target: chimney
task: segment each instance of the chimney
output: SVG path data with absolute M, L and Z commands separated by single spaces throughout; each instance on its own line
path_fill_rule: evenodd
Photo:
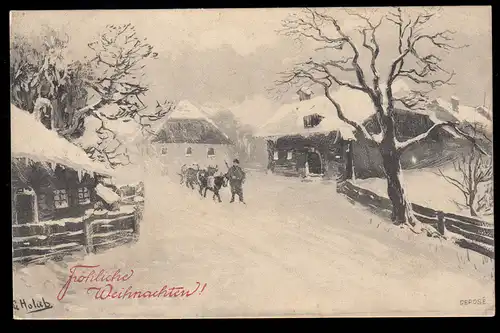
M 297 91 L 297 93 L 299 96 L 299 101 L 309 100 L 311 98 L 312 92 L 309 88 L 305 87 L 303 87 Z
M 483 116 L 489 120 L 492 120 L 490 113 L 489 113 L 487 108 L 483 106 L 480 106 L 476 108 L 476 111 Z
M 453 96 L 452 95 L 451 100 L 452 108 L 454 112 L 459 112 L 459 99 L 457 97 Z

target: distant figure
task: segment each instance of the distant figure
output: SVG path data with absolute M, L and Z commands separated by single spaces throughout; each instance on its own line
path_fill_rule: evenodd
M 233 166 L 230 167 L 227 174 L 227 177 L 229 180 L 232 195 L 230 203 L 234 202 L 236 193 L 238 196 L 240 202 L 245 203 L 243 197 L 243 191 L 242 186 L 246 178 L 246 174 L 239 165 L 239 159 L 235 159 L 233 162 Z
M 199 184 L 198 178 L 198 174 L 200 170 L 198 165 L 194 164 L 192 166 L 187 168 L 187 170 L 183 165 L 183 168 L 181 168 L 181 174 L 182 180 L 188 188 L 195 189 L 195 186 Z
M 219 202 L 222 202 L 220 195 L 220 189 L 227 186 L 227 179 L 225 175 L 217 175 L 218 167 L 214 167 L 208 166 L 207 170 L 203 169 L 199 170 L 198 175 L 198 180 L 200 187 L 199 192 L 202 197 L 206 197 L 206 194 L 208 190 L 212 191 L 214 200 L 218 199 Z
M 216 174 L 218 170 L 218 166 L 212 167 L 213 166 L 208 166 L 207 171 L 207 186 L 209 189 L 213 189 L 215 185 L 215 174 Z

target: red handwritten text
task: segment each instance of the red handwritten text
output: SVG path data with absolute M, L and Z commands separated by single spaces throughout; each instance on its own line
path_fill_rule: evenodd
M 128 274 L 121 274 L 119 269 L 112 273 L 106 272 L 106 270 L 102 269 L 98 272 L 95 271 L 101 266 L 97 265 L 93 266 L 81 265 L 77 265 L 70 268 L 70 274 L 66 282 L 62 288 L 59 292 L 57 298 L 60 302 L 64 298 L 71 283 L 80 283 L 105 282 L 109 283 L 118 282 L 124 282 L 128 280 L 133 276 L 134 272 L 133 270 Z M 91 271 L 83 272 L 79 275 L 76 269 L 88 269 Z
M 122 282 L 127 282 L 134 274 L 134 269 L 127 274 L 121 273 L 119 269 L 108 273 L 105 269 L 99 269 L 99 265 L 90 266 L 86 265 L 77 265 L 70 268 L 68 279 L 59 292 L 56 298 L 60 301 L 64 298 L 68 290 L 72 283 L 84 284 L 91 283 L 94 285 L 86 288 L 88 294 L 92 294 L 96 300 L 117 299 L 152 298 L 166 298 L 189 297 L 197 293 L 201 295 L 205 289 L 207 284 L 205 283 L 196 282 L 196 289 L 188 289 L 182 286 L 174 286 L 170 287 L 166 284 L 156 290 L 133 290 L 132 285 L 127 288 L 121 287 L 117 287 L 116 284 Z M 95 284 L 102 284 L 96 287 Z
M 111 284 L 107 284 L 103 287 L 93 287 L 87 288 L 87 293 L 94 293 L 94 298 L 99 300 L 114 299 L 148 298 L 185 297 L 189 297 L 196 293 L 200 288 L 201 285 L 198 281 L 195 290 L 190 290 L 183 287 L 184 286 L 169 287 L 165 284 L 161 289 L 155 290 L 133 290 L 131 285 L 127 289 L 123 288 L 120 289 L 116 288 Z M 200 296 L 206 287 L 206 282 L 198 293 Z

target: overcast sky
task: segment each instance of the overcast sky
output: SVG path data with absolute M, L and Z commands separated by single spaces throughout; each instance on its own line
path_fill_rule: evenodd
M 87 44 L 108 24 L 132 23 L 136 27 L 137 35 L 146 37 L 159 54 L 159 59 L 146 64 L 147 77 L 151 84 L 151 91 L 147 100 L 170 98 L 176 100 L 187 99 L 199 104 L 218 106 L 229 106 L 240 105 L 237 112 L 244 113 L 249 122 L 263 121 L 279 103 L 289 102 L 289 96 L 275 103 L 266 97 L 266 88 L 271 86 L 278 72 L 287 68 L 292 60 L 312 55 L 310 46 L 300 46 L 283 36 L 278 35 L 275 31 L 280 28 L 281 20 L 290 13 L 292 9 L 240 9 L 220 10 L 101 11 L 54 11 L 15 13 L 12 18 L 12 31 L 24 34 L 38 33 L 44 24 L 67 32 L 71 38 L 70 55 L 77 59 L 88 53 Z M 456 70 L 455 85 L 441 89 L 433 94 L 447 99 L 452 95 L 459 97 L 462 103 L 472 105 L 482 104 L 486 93 L 487 104 L 491 103 L 492 68 L 491 45 L 491 11 L 489 7 L 446 7 L 430 28 L 440 29 L 447 28 L 457 31 L 456 41 L 469 44 L 468 48 L 453 51 L 452 55 L 446 57 L 446 67 Z M 339 16 L 344 24 L 349 25 L 340 9 L 332 9 L 331 13 Z M 390 43 L 391 36 L 383 34 L 380 38 L 380 44 Z

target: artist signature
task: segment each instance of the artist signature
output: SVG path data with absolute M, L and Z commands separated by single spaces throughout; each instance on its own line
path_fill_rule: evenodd
M 53 308 L 53 305 L 42 297 L 41 299 L 32 298 L 30 299 L 26 299 L 22 298 L 22 299 L 13 300 L 13 309 L 17 311 L 22 310 L 26 311 L 26 313 L 32 313 L 39 312 Z

